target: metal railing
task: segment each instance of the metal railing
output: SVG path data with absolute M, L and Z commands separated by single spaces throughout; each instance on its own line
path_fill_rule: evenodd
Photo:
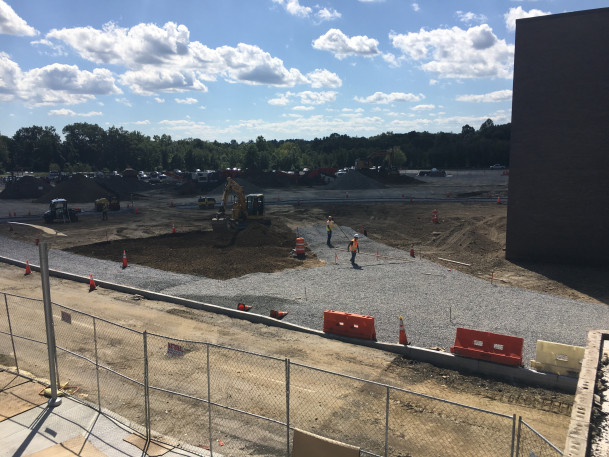
M 184 446 L 201 454 L 290 456 L 294 428 L 361 447 L 361 456 L 416 456 L 439 455 L 466 456 L 561 456 L 562 452 L 519 417 L 480 409 L 389 385 L 329 371 L 278 358 L 204 342 L 181 339 L 136 330 L 57 304 L 52 304 L 59 385 L 77 400 L 85 402 L 106 413 L 110 411 L 150 439 L 161 441 L 173 446 Z M 42 301 L 2 293 L 4 306 L 0 307 L 0 364 L 14 366 L 19 373 L 26 371 L 37 377 L 49 376 L 49 369 L 43 305 Z

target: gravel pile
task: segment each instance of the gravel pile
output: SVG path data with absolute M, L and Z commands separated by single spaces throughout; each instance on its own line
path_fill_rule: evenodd
M 356 170 L 348 170 L 347 174 L 340 175 L 332 182 L 325 187 L 327 190 L 341 190 L 376 189 L 380 189 L 385 187 L 383 184 L 375 180 L 364 175 Z
M 537 339 L 581 346 L 585 346 L 588 329 L 609 328 L 609 319 L 606 305 L 571 300 L 556 296 L 496 285 L 418 258 L 412 259 L 407 253 L 370 240 L 360 233 L 360 252 L 356 259 L 359 269 L 350 265 L 347 244 L 354 231 L 348 227 L 340 227 L 333 236 L 334 249 L 327 247 L 325 229 L 322 225 L 298 230 L 306 243 L 327 265 L 319 268 L 291 270 L 269 274 L 257 273 L 226 281 L 169 273 L 132 264 L 123 271 L 120 262 L 102 261 L 52 249 L 49 255 L 50 268 L 103 280 L 233 308 L 240 302 L 254 306 L 252 312 L 268 316 L 271 309 L 290 312 L 284 320 L 316 329 L 322 329 L 324 310 L 328 309 L 374 316 L 378 341 L 398 342 L 399 316 L 403 315 L 407 336 L 414 346 L 448 348 L 453 343 L 457 326 L 523 337 L 525 341 L 525 366 L 534 357 Z M 38 248 L 34 245 L 3 238 L 0 255 L 38 265 Z M 88 293 L 88 287 L 82 284 L 83 294 Z

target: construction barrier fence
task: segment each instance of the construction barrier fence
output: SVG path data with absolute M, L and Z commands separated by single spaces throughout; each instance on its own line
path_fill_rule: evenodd
M 519 417 L 476 408 L 389 385 L 333 372 L 278 358 L 204 342 L 187 340 L 136 330 L 57 304 L 52 304 L 56 346 L 58 383 L 71 397 L 127 424 L 148 438 L 204 455 L 250 455 L 291 456 L 294 428 L 358 447 L 362 456 L 404 456 L 450 455 L 457 456 L 500 455 L 513 457 L 526 456 L 561 456 L 562 452 Z M 0 293 L 0 364 L 11 367 L 24 376 L 44 379 L 50 376 L 43 301 Z

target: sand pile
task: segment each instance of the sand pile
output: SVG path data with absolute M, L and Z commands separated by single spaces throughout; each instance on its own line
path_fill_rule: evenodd
M 5 199 L 39 198 L 40 197 L 51 190 L 52 188 L 49 183 L 42 179 L 31 176 L 25 176 L 12 183 L 8 183 L 6 187 L 0 194 L 0 198 Z
M 348 190 L 371 189 L 378 189 L 386 187 L 383 184 L 371 178 L 365 176 L 357 170 L 349 170 L 346 174 L 338 176 L 332 183 L 328 184 L 326 188 L 332 190 Z

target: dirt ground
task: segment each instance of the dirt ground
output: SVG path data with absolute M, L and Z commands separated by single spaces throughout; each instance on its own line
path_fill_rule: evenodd
M 291 256 L 295 240 L 293 229 L 312 224 L 323 224 L 330 213 L 338 224 L 364 233 L 370 238 L 407 251 L 414 247 L 416 255 L 488 281 L 572 298 L 609 304 L 608 269 L 551 265 L 517 264 L 504 259 L 507 206 L 495 203 L 387 203 L 311 204 L 266 206 L 271 226 L 254 224 L 235 236 L 218 236 L 211 231 L 210 219 L 214 211 L 197 209 L 193 198 L 156 192 L 140 194 L 129 211 L 109 212 L 109 221 L 102 221 L 99 213 L 84 215 L 76 224 L 56 224 L 52 227 L 67 236 L 50 235 L 32 227 L 20 225 L 2 235 L 26 241 L 45 240 L 52 249 L 67 249 L 82 254 L 121 262 L 123 250 L 127 251 L 129 262 L 172 271 L 225 279 L 259 271 L 272 272 L 287 268 L 314 268 L 321 263 L 311 252 L 304 261 Z M 134 301 L 132 297 L 106 290 L 82 298 L 82 292 L 67 281 L 52 279 L 53 301 L 138 328 L 187 338 L 205 335 L 217 343 L 294 360 L 305 364 L 392 384 L 493 411 L 521 414 L 526 421 L 560 448 L 564 444 L 573 396 L 542 389 L 518 386 L 441 369 L 388 354 L 273 328 L 237 324 L 230 318 L 145 300 Z M 21 270 L 1 265 L 0 290 L 30 297 L 40 296 L 39 282 L 24 279 Z M 348 239 L 339 232 L 332 238 L 336 245 Z M 262 244 L 269 254 L 262 258 L 254 253 Z M 439 211 L 439 224 L 431 223 L 431 211 Z

